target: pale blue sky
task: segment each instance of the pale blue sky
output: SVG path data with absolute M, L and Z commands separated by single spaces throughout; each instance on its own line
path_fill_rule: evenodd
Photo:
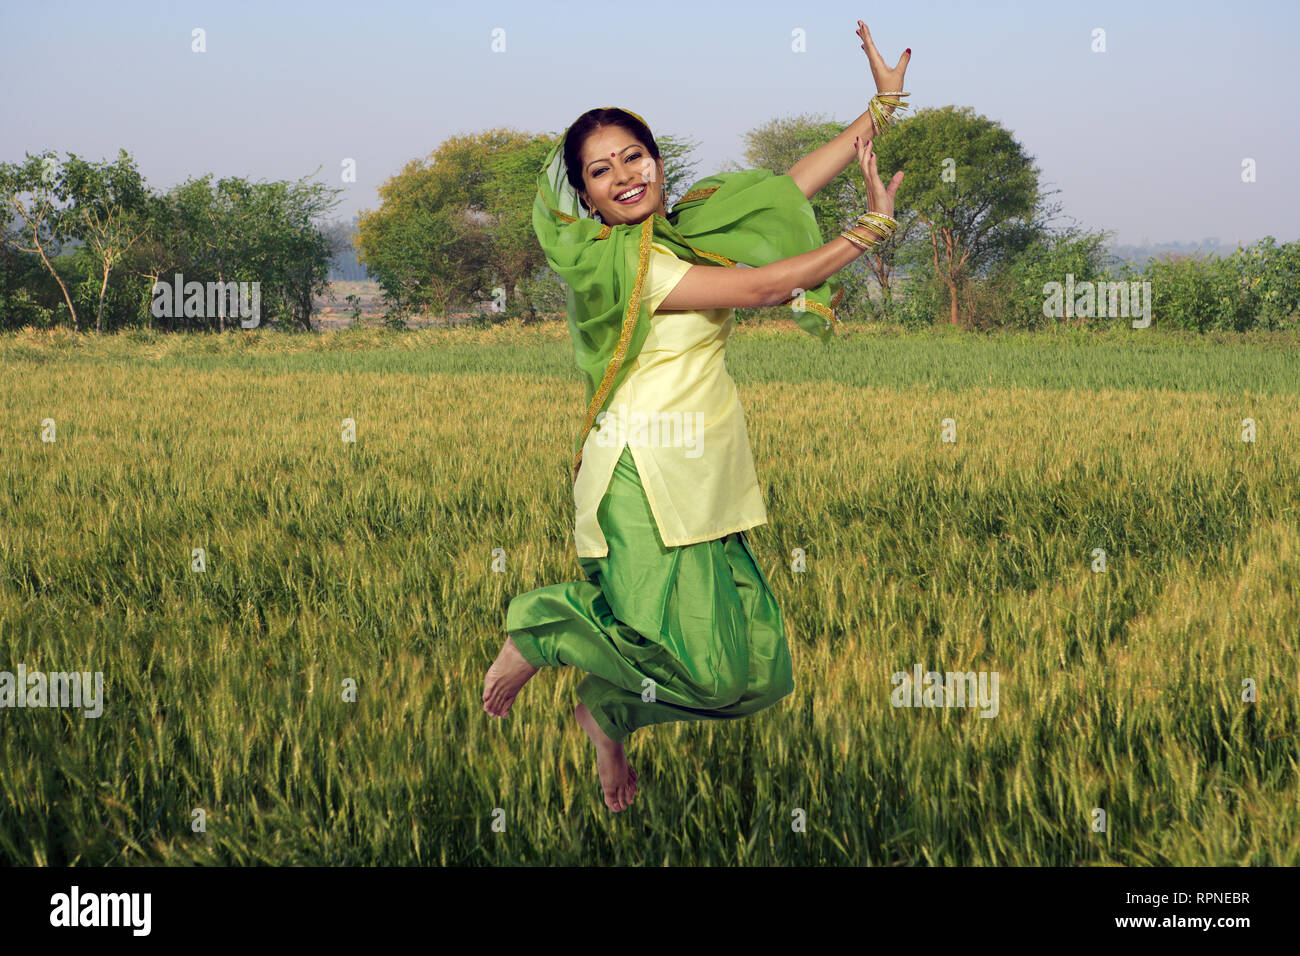
M 592 106 L 621 105 L 644 115 L 653 131 L 697 140 L 700 177 L 742 157 L 744 132 L 779 116 L 810 113 L 846 122 L 860 114 L 874 89 L 853 28 L 862 17 L 891 63 L 908 45 L 914 50 L 907 84 L 914 107 L 966 105 L 1008 127 L 1037 161 L 1068 215 L 1125 243 L 1220 238 L 1226 245 L 1271 234 L 1283 242 L 1300 238 L 1300 5 L 1291 0 L 1246 0 L 1242 2 L 949 0 L 895 4 L 754 1 L 746 4 L 565 2 L 171 2 L 4 2 L 0 10 L 0 162 L 49 148 L 104 160 L 126 147 L 152 186 L 161 190 L 201 173 L 295 180 L 322 167 L 318 179 L 343 188 L 339 217 L 378 206 L 376 188 L 411 159 L 427 156 L 446 137 L 500 126 L 556 134 Z M 357 160 L 357 183 L 339 181 L 343 158 Z M 1249 156 L 1257 163 L 1257 182 L 1241 182 L 1241 162 Z M 191 53 L 192 28 L 206 30 L 207 53 Z M 794 29 L 807 31 L 807 53 L 790 51 Z M 1095 27 L 1106 30 L 1106 53 L 1090 51 Z M 493 28 L 505 29 L 506 52 L 491 52 Z

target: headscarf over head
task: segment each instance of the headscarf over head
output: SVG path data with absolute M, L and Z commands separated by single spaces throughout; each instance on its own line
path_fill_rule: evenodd
M 622 381 L 648 334 L 651 317 L 642 296 L 652 242 L 661 244 L 682 260 L 694 264 L 734 267 L 740 264 L 756 267 L 811 251 L 824 244 L 812 207 L 792 177 L 761 169 L 714 174 L 695 183 L 665 218 L 656 212 L 639 224 L 604 225 L 588 215 L 567 177 L 562 136 L 542 163 L 532 213 L 533 226 L 550 266 L 567 284 L 567 315 L 576 361 L 584 379 L 588 407 L 577 442 L 574 465 L 576 477 L 586 436 Z M 834 276 L 790 301 L 797 325 L 825 341 L 835 327 L 834 311 L 844 292 Z

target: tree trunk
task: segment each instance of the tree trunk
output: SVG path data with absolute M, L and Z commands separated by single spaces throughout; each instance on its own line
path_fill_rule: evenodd
M 111 267 L 106 260 L 103 272 L 103 278 L 99 295 L 97 314 L 96 331 L 97 335 L 102 333 L 102 319 L 106 289 Z
M 145 275 L 144 277 L 150 279 L 150 284 L 145 296 L 145 306 L 147 327 L 151 332 L 153 328 L 152 323 L 152 304 L 153 292 L 158 280 L 160 273 L 152 275 Z
M 299 285 L 299 307 L 301 311 L 300 320 L 303 329 L 308 332 L 312 331 L 311 318 L 313 307 L 312 280 L 309 273 Z
M 62 291 L 71 314 L 75 333 L 79 331 L 79 324 L 78 317 L 66 286 L 46 255 L 45 251 L 33 231 L 33 239 L 35 246 L 47 268 L 57 281 Z

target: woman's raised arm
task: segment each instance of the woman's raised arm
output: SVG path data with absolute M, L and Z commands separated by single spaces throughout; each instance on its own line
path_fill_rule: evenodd
M 787 171 L 807 198 L 811 198 L 844 169 L 855 158 L 854 139 L 871 140 L 878 134 L 869 108 L 832 140 L 803 157 Z M 862 40 L 862 47 L 867 56 L 878 93 L 904 91 L 904 78 L 910 58 L 909 47 L 892 70 L 888 68 L 873 42 L 868 27 L 859 20 L 857 34 Z M 881 100 L 885 114 L 891 114 L 896 107 L 885 100 Z
M 756 268 L 692 265 L 658 306 L 660 311 L 771 307 L 782 304 L 798 295 L 799 291 L 814 288 L 862 254 L 866 250 L 841 235 L 819 248 Z M 870 140 L 864 142 L 859 139 L 853 146 L 866 181 L 869 210 L 893 217 L 894 198 L 904 175 L 900 170 L 886 187 L 880 178 Z

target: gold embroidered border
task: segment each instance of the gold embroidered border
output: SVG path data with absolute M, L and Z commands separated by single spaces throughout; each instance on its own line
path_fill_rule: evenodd
M 554 215 L 567 223 L 572 223 L 580 221 L 578 218 L 564 213 L 551 207 L 547 206 L 548 210 Z M 603 224 L 601 230 L 594 238 L 598 240 L 606 238 L 611 234 L 611 227 L 607 224 Z
M 737 261 L 720 254 L 716 254 L 698 249 L 688 245 L 696 255 L 705 258 L 710 259 L 724 266 L 733 267 L 737 265 Z
M 638 273 L 624 318 L 619 342 L 586 413 L 578 443 L 578 451 L 574 461 L 573 471 L 576 478 L 582 459 L 583 445 L 606 398 L 625 357 L 638 320 L 643 285 L 647 270 L 653 225 L 653 217 L 647 217 L 642 226 L 639 247 Z
M 722 187 L 708 187 L 691 190 L 674 205 L 674 212 L 677 206 L 683 203 L 706 198 Z
M 837 329 L 837 322 L 833 311 L 843 299 L 844 291 L 842 286 L 830 299 L 830 309 L 814 301 L 806 299 L 804 305 L 805 309 L 820 315 L 829 323 L 833 330 Z M 794 301 L 793 296 L 781 305 Z

